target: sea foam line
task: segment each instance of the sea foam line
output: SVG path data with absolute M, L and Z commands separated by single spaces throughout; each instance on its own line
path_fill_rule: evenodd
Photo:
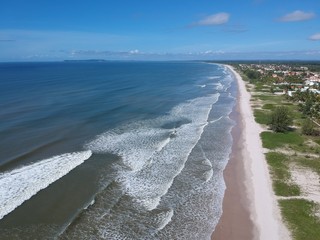
M 28 165 L 9 171 L 0 174 L 0 219 L 12 211 L 41 190 L 44 189 L 54 182 L 68 173 L 73 169 L 84 162 L 85 160 L 89 159 L 93 152 L 89 151 L 85 151 L 63 154 Z
M 209 124 L 208 117 L 213 105 L 218 101 L 220 94 L 218 93 L 204 97 L 200 97 L 181 104 L 173 108 L 167 116 L 162 117 L 148 121 L 137 122 L 121 129 L 126 129 L 124 133 L 118 129 L 111 130 L 99 136 L 84 147 L 95 152 L 107 152 L 119 155 L 123 164 L 131 170 L 128 171 L 123 169 L 118 172 L 118 180 L 121 184 L 125 192 L 133 198 L 134 205 L 142 207 L 150 211 L 154 209 L 158 206 L 162 196 L 165 195 L 172 184 L 175 178 L 182 170 L 192 150 L 200 139 L 204 129 Z M 186 123 L 177 127 L 167 128 L 158 128 L 169 122 L 180 122 L 181 119 L 187 119 Z

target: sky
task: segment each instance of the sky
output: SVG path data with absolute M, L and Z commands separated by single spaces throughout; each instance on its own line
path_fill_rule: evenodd
M 124 60 L 200 60 L 204 59 L 221 60 L 246 60 L 250 59 L 259 60 L 269 59 L 302 60 L 320 60 L 320 0 L 116 0 L 97 0 L 85 1 L 63 0 L 48 1 L 40 0 L 11 0 L 2 2 L 0 9 L 0 61 L 51 61 L 87 59 Z

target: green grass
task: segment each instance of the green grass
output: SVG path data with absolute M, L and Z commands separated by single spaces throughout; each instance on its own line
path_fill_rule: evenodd
M 302 133 L 300 133 L 300 135 L 303 140 L 303 142 L 298 144 L 294 145 L 293 144 L 288 147 L 297 152 L 303 153 L 306 156 L 308 156 L 309 153 L 318 154 L 319 154 L 320 148 L 316 146 L 310 146 L 306 144 L 303 143 L 307 142 L 310 138 L 311 140 L 310 136 L 302 135 Z
M 276 195 L 279 196 L 289 197 L 290 196 L 299 196 L 301 192 L 300 193 L 300 189 L 298 185 L 288 183 L 281 180 L 274 180 L 273 183 L 273 189 Z
M 319 206 L 312 202 L 300 199 L 293 199 L 289 200 L 280 200 L 279 202 L 282 213 L 286 222 L 287 222 L 295 240 L 320 240 L 320 221 L 318 217 L 316 217 L 314 213 Z
M 272 95 L 253 95 L 253 97 L 257 98 L 263 101 L 268 101 L 274 103 L 281 104 L 282 98 L 283 97 Z
M 270 87 L 266 86 L 262 83 L 255 83 L 255 91 L 262 92 L 266 92 L 270 93 Z
M 272 177 L 274 191 L 277 196 L 296 196 L 300 194 L 299 186 L 294 184 L 291 179 L 291 173 L 289 167 L 291 163 L 312 169 L 320 175 L 320 159 L 316 159 L 308 156 L 312 153 L 320 154 L 320 137 L 314 136 L 303 136 L 300 129 L 306 117 L 302 115 L 298 108 L 298 104 L 290 101 L 285 96 L 273 95 L 270 92 L 270 86 L 264 86 L 262 82 L 254 82 L 254 89 L 250 89 L 253 93 L 251 101 L 259 101 L 259 105 L 262 104 L 262 109 L 254 109 L 254 116 L 257 123 L 264 124 L 268 124 L 268 114 L 278 106 L 285 106 L 289 108 L 290 114 L 293 120 L 293 125 L 297 127 L 297 130 L 285 133 L 261 132 L 261 138 L 263 143 L 263 147 L 270 149 L 276 149 L 283 148 L 298 153 L 291 156 L 275 152 L 270 152 L 266 154 L 266 158 Z M 317 207 L 319 211 L 320 206 L 308 201 L 299 199 L 292 199 L 288 200 L 280 200 L 279 203 L 283 217 L 288 224 L 295 240 L 320 240 L 320 219 L 314 214 Z M 314 144 L 305 144 L 311 140 L 319 145 Z
M 302 118 L 304 116 L 301 113 L 300 111 L 299 113 L 298 106 L 292 103 L 290 104 L 286 104 L 286 108 L 287 106 L 290 112 L 290 114 L 295 120 L 298 119 Z
M 262 101 L 266 102 L 262 107 L 262 109 L 267 110 L 273 110 L 278 106 L 282 106 L 284 105 L 289 109 L 290 115 L 295 121 L 303 117 L 301 113 L 298 111 L 298 107 L 297 105 L 290 102 L 285 102 L 283 97 L 279 96 L 270 96 L 260 95 L 256 95 L 255 97 L 262 100 Z M 266 124 L 265 121 L 261 124 Z M 256 121 L 259 123 L 262 123 L 260 122 Z
M 266 158 L 269 165 L 271 169 L 271 171 L 273 182 L 273 187 L 276 195 L 281 196 L 299 196 L 300 194 L 300 189 L 297 185 L 290 182 L 291 176 L 291 175 L 289 171 L 289 167 L 288 167 L 290 162 L 287 156 L 283 154 L 274 152 L 270 152 L 266 154 Z
M 280 147 L 284 147 L 285 145 L 289 145 L 302 146 L 304 140 L 303 139 L 298 133 L 294 132 L 279 133 L 271 132 L 262 132 L 261 135 L 263 146 L 265 148 L 271 149 L 275 149 Z
M 254 112 L 255 121 L 260 124 L 263 124 L 267 125 L 269 122 L 269 112 L 264 110 L 259 109 L 255 109 Z
M 294 120 L 298 119 L 303 117 L 301 113 L 298 110 L 298 106 L 292 103 L 287 103 L 283 102 L 280 104 L 272 103 L 268 103 L 264 104 L 262 108 L 268 110 L 273 110 L 277 107 L 280 106 L 284 106 L 284 105 L 289 109 L 290 115 Z
M 267 110 L 271 110 L 275 109 L 276 105 L 274 104 L 264 104 L 262 108 Z
M 274 175 L 276 179 L 286 179 L 290 178 L 290 174 L 288 170 L 288 161 L 289 161 L 287 156 L 281 153 L 273 152 L 269 152 L 265 154 L 267 155 L 266 156 L 268 164 L 271 166 L 273 175 Z
M 314 143 L 315 141 L 319 146 L 320 144 L 320 137 L 316 139 L 314 139 Z
M 316 159 L 300 158 L 296 160 L 297 163 L 302 166 L 307 167 L 318 173 L 320 176 L 320 161 L 319 157 L 318 159 Z

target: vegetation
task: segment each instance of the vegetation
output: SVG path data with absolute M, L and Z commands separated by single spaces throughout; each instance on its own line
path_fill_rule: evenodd
M 292 101 L 295 102 L 299 102 L 299 109 L 304 115 L 320 120 L 320 97 L 319 93 L 318 95 L 312 92 L 308 91 L 302 92 L 303 91 L 298 91 L 294 93 L 292 97 L 288 98 Z
M 283 154 L 275 152 L 270 152 L 266 154 L 267 161 L 270 167 L 271 167 L 271 171 L 273 178 L 273 187 L 276 195 L 281 196 L 298 196 L 300 195 L 300 191 L 299 186 L 298 186 L 290 181 L 291 177 L 291 175 L 289 169 L 289 160 L 287 156 Z
M 267 132 L 263 132 L 261 133 L 262 143 L 264 148 L 273 149 L 284 147 L 287 145 L 291 145 L 293 147 L 302 145 L 304 141 L 302 137 L 296 132 L 279 133 Z
M 270 110 L 274 110 L 275 106 L 274 104 L 264 104 L 262 108 L 265 109 Z
M 292 199 L 290 200 L 281 200 L 279 201 L 282 214 L 284 218 L 288 223 L 293 235 L 294 239 L 299 240 L 320 240 L 320 218 L 315 215 L 315 213 L 319 207 L 315 203 L 301 199 Z
M 255 121 L 260 124 L 264 124 L 266 125 L 270 122 L 269 117 L 270 119 L 269 113 L 263 110 L 257 109 L 255 109 L 254 112 Z
M 316 134 L 316 130 L 315 129 L 314 124 L 310 119 L 306 119 L 306 121 L 305 119 L 302 125 L 302 128 L 301 129 L 303 134 L 307 135 L 311 135 L 311 136 Z
M 263 94 L 265 95 L 255 95 L 251 96 L 265 102 L 266 103 L 270 103 L 279 105 L 282 104 L 283 106 L 283 99 L 281 97 L 277 96 L 276 97 L 273 95 L 269 95 Z
M 246 69 L 243 73 L 245 74 L 250 81 L 251 83 L 255 82 L 260 79 L 261 75 L 259 72 L 251 69 Z
M 256 82 L 255 85 L 255 90 L 259 92 L 263 92 L 268 93 L 270 92 L 270 90 L 269 86 L 264 84 L 265 83 L 260 82 Z
M 303 157 L 299 157 L 294 161 L 297 163 L 301 166 L 306 167 L 313 170 L 319 174 L 320 176 L 320 158 L 316 159 L 312 159 Z
M 298 91 L 290 97 L 287 95 L 280 96 L 272 93 L 280 91 L 296 90 L 303 87 L 301 84 L 303 78 L 307 76 L 300 64 L 295 64 L 275 65 L 272 69 L 285 69 L 289 71 L 294 70 L 300 72 L 299 76 L 290 75 L 286 76 L 280 72 L 275 79 L 267 68 L 263 68 L 256 63 L 250 65 L 241 64 L 240 70 L 247 69 L 244 79 L 250 82 L 252 97 L 251 101 L 256 122 L 270 127 L 274 132 L 266 131 L 261 133 L 262 142 L 264 147 L 273 151 L 266 153 L 266 159 L 268 163 L 272 177 L 273 187 L 275 194 L 282 197 L 279 201 L 283 217 L 288 224 L 294 240 L 307 239 L 309 240 L 320 239 L 320 217 L 315 215 L 316 211 L 319 213 L 320 209 L 320 204 L 308 201 L 308 197 L 292 178 L 291 173 L 292 168 L 300 167 L 308 169 L 320 175 L 320 127 L 312 121 L 320 122 L 320 94 L 317 95 L 310 91 Z M 320 72 L 320 64 L 310 63 L 309 68 Z M 287 80 L 290 84 L 272 84 Z M 258 71 L 258 74 L 248 70 Z M 295 199 L 294 196 L 299 196 L 299 199 Z M 290 129 L 289 126 L 295 127 Z
M 284 132 L 288 130 L 290 125 L 293 123 L 292 118 L 290 115 L 289 110 L 288 108 L 284 106 L 280 106 L 275 108 L 270 116 L 270 120 L 269 124 L 268 124 L 273 131 L 278 132 Z

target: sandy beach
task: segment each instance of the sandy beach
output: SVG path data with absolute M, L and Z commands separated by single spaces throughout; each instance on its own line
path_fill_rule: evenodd
M 233 118 L 237 121 L 237 125 L 233 130 L 234 143 L 230 160 L 224 172 L 224 175 L 227 187 L 223 203 L 223 214 L 212 236 L 213 240 L 250 239 L 270 239 L 277 240 L 290 239 L 290 234 L 282 221 L 279 208 L 274 194 L 267 164 L 265 158 L 260 137 L 262 130 L 260 126 L 255 122 L 252 110 L 250 104 L 250 94 L 247 90 L 244 82 L 241 77 L 231 66 L 227 66 L 233 73 L 237 80 L 239 92 L 238 95 L 237 107 L 233 114 Z

